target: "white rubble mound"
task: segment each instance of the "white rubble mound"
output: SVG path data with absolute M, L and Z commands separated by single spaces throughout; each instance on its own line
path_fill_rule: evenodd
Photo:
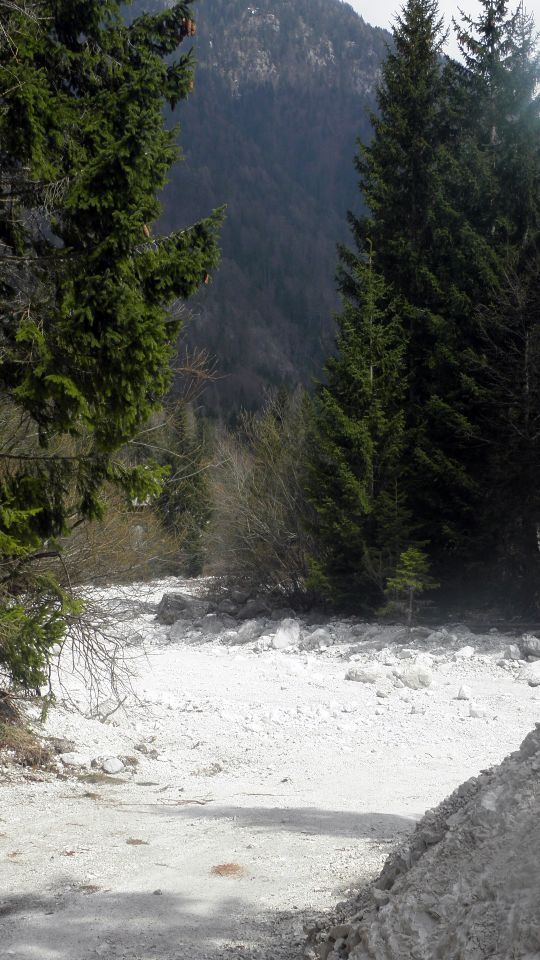
M 305 956 L 325 960 L 466 960 L 508 960 L 515 957 L 530 960 L 540 957 L 540 726 L 538 723 L 519 748 L 499 765 L 467 781 L 419 822 L 410 842 L 390 856 L 373 888 L 364 897 L 364 904 L 357 902 L 354 921 L 334 926 L 325 942 L 308 948 Z

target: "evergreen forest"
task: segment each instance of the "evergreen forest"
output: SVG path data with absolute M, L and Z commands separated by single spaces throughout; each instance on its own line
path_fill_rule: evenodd
M 538 313 L 540 172 L 539 61 L 533 18 L 503 0 L 482 0 L 477 19 L 464 16 L 455 26 L 462 57 L 460 63 L 441 57 L 445 33 L 435 0 L 408 0 L 394 27 L 394 44 L 383 66 L 371 143 L 359 146 L 355 164 L 367 213 L 349 216 L 353 245 L 340 248 L 338 284 L 342 299 L 336 354 L 327 361 L 325 379 L 316 392 L 308 472 L 308 494 L 321 553 L 313 562 L 313 582 L 330 596 L 374 609 L 382 600 L 405 551 L 414 549 L 421 569 L 431 569 L 446 601 L 464 606 L 497 600 L 525 611 L 537 609 L 539 598 L 539 317 Z

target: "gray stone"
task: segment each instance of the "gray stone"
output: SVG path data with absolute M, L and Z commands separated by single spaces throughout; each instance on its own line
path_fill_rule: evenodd
M 345 675 L 345 679 L 351 681 L 369 684 L 374 684 L 381 680 L 381 676 L 380 672 L 372 668 L 350 668 Z
M 89 768 L 91 764 L 91 756 L 86 755 L 75 752 L 68 752 L 59 754 L 59 759 L 62 764 L 67 767 L 78 768 Z
M 503 650 L 503 657 L 505 660 L 516 661 L 522 658 L 521 652 L 519 648 L 516 644 L 510 644 Z
M 212 605 L 209 601 L 180 593 L 165 593 L 162 598 L 157 608 L 156 618 L 160 624 L 171 625 L 181 619 L 189 619 L 194 620 L 205 616 L 210 610 Z
M 116 774 L 124 770 L 124 764 L 119 758 L 115 757 L 111 757 L 103 761 L 102 765 L 102 769 L 104 773 L 112 775 Z
M 485 708 L 479 706 L 472 701 L 471 701 L 469 705 L 469 716 L 472 718 L 484 718 L 487 716 L 487 712 Z
M 265 625 L 265 621 L 254 619 L 246 621 L 234 632 L 232 643 L 243 644 L 249 643 L 259 638 L 264 631 Z
M 193 621 L 186 619 L 179 619 L 170 627 L 169 634 L 169 640 L 173 642 L 178 641 L 185 640 L 193 627 Z
M 475 651 L 474 647 L 467 645 L 457 650 L 454 655 L 454 660 L 465 659 L 470 659 L 474 655 Z
M 420 662 L 416 662 L 406 666 L 398 671 L 397 675 L 404 685 L 410 689 L 418 690 L 429 687 L 433 681 L 432 673 L 426 665 Z
M 237 615 L 239 619 L 252 619 L 260 616 L 264 616 L 270 614 L 270 606 L 265 598 L 257 597 L 248 600 L 238 611 Z
M 291 608 L 285 607 L 281 607 L 272 609 L 269 615 L 269 619 L 273 621 L 280 621 L 284 619 L 295 619 L 295 611 Z
M 300 645 L 302 650 L 314 650 L 328 647 L 332 645 L 333 641 L 331 634 L 325 628 L 318 628 L 310 634 L 304 637 Z
M 230 590 L 230 596 L 232 600 L 236 603 L 240 605 L 245 604 L 250 597 L 250 592 L 244 589 L 238 587 Z
M 525 634 L 520 641 L 520 646 L 523 656 L 526 657 L 540 658 L 540 639 L 531 635 Z
M 434 631 L 429 634 L 427 640 L 428 645 L 432 646 L 443 645 L 447 643 L 449 639 L 449 635 L 447 630 L 442 629 L 440 630 Z
M 471 693 L 470 689 L 466 685 L 462 685 L 459 690 L 457 696 L 457 700 L 471 700 Z
M 225 618 L 220 617 L 213 613 L 209 613 L 199 621 L 196 626 L 200 626 L 204 634 L 217 635 L 234 624 L 234 619 L 227 617 L 227 623 L 225 622 Z
M 540 687 L 540 659 L 535 662 L 530 664 L 521 671 L 521 677 L 526 680 L 530 687 Z
M 272 640 L 272 647 L 275 649 L 284 649 L 288 647 L 298 645 L 300 638 L 300 624 L 296 619 L 289 618 L 282 620 L 276 633 Z
M 229 598 L 223 598 L 218 604 L 216 609 L 218 613 L 222 614 L 226 614 L 232 617 L 236 616 L 238 612 L 238 604 Z

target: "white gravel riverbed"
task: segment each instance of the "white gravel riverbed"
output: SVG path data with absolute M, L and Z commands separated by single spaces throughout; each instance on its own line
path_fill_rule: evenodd
M 378 872 L 391 848 L 411 831 L 417 819 L 463 781 L 515 750 L 540 716 L 540 688 L 528 684 L 535 665 L 502 657 L 512 639 L 493 632 L 478 637 L 461 626 L 407 638 L 402 631 L 347 621 L 316 624 L 255 618 L 238 639 L 239 624 L 206 617 L 178 628 L 157 624 L 154 606 L 165 590 L 189 589 L 194 585 L 165 582 L 106 591 L 97 597 L 114 619 L 117 599 L 134 679 L 133 692 L 113 714 L 114 703 L 101 703 L 99 720 L 79 679 L 63 674 L 70 697 L 51 711 L 40 733 L 67 741 L 57 762 L 60 774 L 26 774 L 6 761 L 0 768 L 0 958 L 14 960 L 212 960 L 229 957 L 259 960 L 300 960 L 304 947 L 303 925 L 325 914 Z M 105 759 L 119 759 L 123 766 L 115 776 L 99 772 Z

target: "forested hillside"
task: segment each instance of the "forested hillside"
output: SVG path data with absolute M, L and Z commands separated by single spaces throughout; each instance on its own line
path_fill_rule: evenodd
M 164 198 L 163 229 L 167 231 L 190 222 L 211 206 L 227 203 L 227 218 L 222 237 L 222 263 L 210 286 L 195 300 L 191 339 L 217 357 L 221 379 L 204 394 L 210 411 L 229 419 L 242 406 L 259 406 L 266 386 L 306 382 L 319 373 L 334 336 L 336 242 L 347 238 L 346 210 L 358 204 L 355 173 L 351 163 L 356 139 L 370 136 L 369 112 L 375 106 L 375 83 L 389 34 L 368 25 L 347 5 L 335 0 L 262 0 L 255 5 L 245 0 L 200 0 L 196 7 L 197 31 L 193 44 L 197 62 L 196 86 L 182 113 L 182 142 L 185 146 L 185 162 L 175 165 Z M 135 10 L 149 8 L 148 0 L 141 0 Z M 166 6 L 163 0 L 154 0 L 154 7 Z

